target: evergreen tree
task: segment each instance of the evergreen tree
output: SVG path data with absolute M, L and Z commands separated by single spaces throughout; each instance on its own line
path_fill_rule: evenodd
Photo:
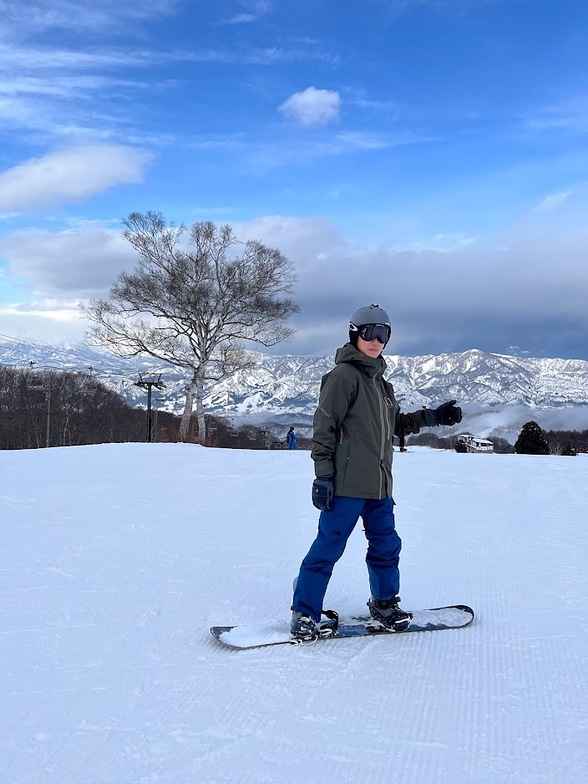
M 542 430 L 536 422 L 530 421 L 524 425 L 515 444 L 515 452 L 518 454 L 548 455 L 550 451 L 548 443 Z

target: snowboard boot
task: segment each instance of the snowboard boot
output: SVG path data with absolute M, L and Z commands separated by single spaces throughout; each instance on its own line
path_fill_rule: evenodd
M 315 620 L 310 616 L 297 611 L 293 611 L 290 629 L 291 637 L 293 642 L 306 643 L 312 643 L 319 639 L 320 633 L 319 627 Z
M 398 605 L 401 597 L 394 597 L 385 601 L 371 598 L 367 603 L 371 616 L 387 628 L 397 631 L 405 631 L 408 627 L 412 614 L 401 609 Z

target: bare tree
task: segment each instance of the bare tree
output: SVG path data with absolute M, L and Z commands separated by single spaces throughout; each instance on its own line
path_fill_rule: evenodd
M 196 222 L 188 233 L 184 226 L 167 225 L 162 214 L 149 211 L 145 213 L 131 213 L 125 221 L 124 236 L 140 256 L 134 273 L 121 273 L 112 287 L 108 299 L 91 301 L 83 310 L 95 324 L 88 335 L 95 344 L 108 348 L 123 357 L 147 354 L 185 370 L 189 378 L 179 440 L 187 440 L 191 413 L 195 404 L 198 423 L 198 441 L 204 444 L 206 432 L 203 400 L 206 383 L 218 381 L 252 365 L 251 355 L 245 350 L 245 340 L 270 347 L 290 337 L 293 331 L 287 326 L 287 318 L 300 309 L 290 297 L 296 277 L 292 264 L 279 250 L 267 248 L 259 241 L 238 242 L 229 226 L 216 227 L 212 222 Z

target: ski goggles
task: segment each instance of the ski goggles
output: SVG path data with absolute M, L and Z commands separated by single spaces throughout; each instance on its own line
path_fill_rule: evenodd
M 364 341 L 369 342 L 375 339 L 384 345 L 389 341 L 391 334 L 391 326 L 384 324 L 369 324 L 357 326 L 350 324 L 350 329 L 357 332 L 358 334 Z

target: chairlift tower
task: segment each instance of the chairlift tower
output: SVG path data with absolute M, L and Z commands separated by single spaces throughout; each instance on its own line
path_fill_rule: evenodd
M 45 446 L 47 449 L 50 445 L 51 417 L 51 372 L 47 373 L 43 372 L 42 383 L 28 383 L 27 388 L 32 391 L 43 391 L 45 394 L 47 405 Z M 28 363 L 31 370 L 32 370 L 36 364 L 36 360 L 32 360 Z M 45 376 L 47 382 L 45 385 Z
M 145 378 L 144 379 L 143 374 L 139 373 L 139 382 L 135 382 L 135 385 L 139 387 L 147 390 L 147 418 L 146 443 L 152 443 L 152 390 L 154 387 L 159 390 L 165 389 L 165 385 L 161 380 L 161 373 L 157 377 Z

